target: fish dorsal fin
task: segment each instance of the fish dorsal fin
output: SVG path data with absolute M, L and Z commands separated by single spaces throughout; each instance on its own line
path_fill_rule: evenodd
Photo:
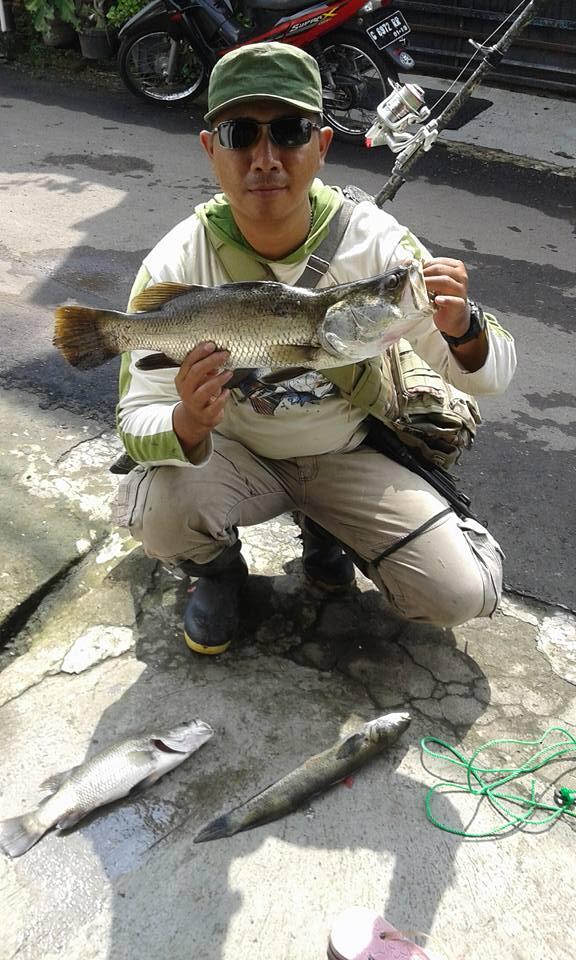
M 354 755 L 359 750 L 365 739 L 364 735 L 360 733 L 355 733 L 350 736 L 341 743 L 336 755 L 338 759 L 343 759 Z
M 177 297 L 195 291 L 205 290 L 206 288 L 200 285 L 193 285 L 171 282 L 162 282 L 148 287 L 133 298 L 130 303 L 130 308 L 131 312 L 146 312 L 160 309 L 164 304 Z

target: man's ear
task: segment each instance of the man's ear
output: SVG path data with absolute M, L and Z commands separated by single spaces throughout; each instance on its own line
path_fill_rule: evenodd
M 213 146 L 214 142 L 214 138 L 211 132 L 207 130 L 202 130 L 199 135 L 199 139 L 202 146 L 209 157 L 212 161 L 214 151 Z
M 322 165 L 323 164 L 327 153 L 333 138 L 333 128 L 325 126 L 320 129 L 319 134 L 320 159 Z

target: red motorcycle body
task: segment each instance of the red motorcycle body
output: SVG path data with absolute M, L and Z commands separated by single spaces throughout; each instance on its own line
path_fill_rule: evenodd
M 357 14 L 367 0 L 335 0 L 335 2 L 318 3 L 284 17 L 271 29 L 253 36 L 237 46 L 253 43 L 269 41 L 285 42 L 297 46 L 304 47 L 324 34 L 337 28 Z M 227 48 L 219 52 L 223 54 L 231 48 Z M 390 0 L 384 1 L 389 4 Z

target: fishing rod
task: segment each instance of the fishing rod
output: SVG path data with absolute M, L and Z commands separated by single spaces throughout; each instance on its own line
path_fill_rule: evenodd
M 373 147 L 386 144 L 398 155 L 388 180 L 382 189 L 373 199 L 379 207 L 388 199 L 393 199 L 401 185 L 406 182 L 405 174 L 417 160 L 421 153 L 429 150 L 441 131 L 450 121 L 481 82 L 485 74 L 497 67 L 515 38 L 549 0 L 530 0 L 498 41 L 491 46 L 469 40 L 475 51 L 471 60 L 478 54 L 482 54 L 482 61 L 439 115 L 426 123 L 431 113 L 424 100 L 424 91 L 415 84 L 393 84 L 394 90 L 377 108 L 378 118 L 366 134 L 366 146 Z M 408 133 L 408 127 L 421 124 L 416 133 Z

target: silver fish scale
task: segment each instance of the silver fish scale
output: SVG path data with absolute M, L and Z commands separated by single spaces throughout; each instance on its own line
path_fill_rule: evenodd
M 105 804 L 108 797 L 116 796 L 119 792 L 125 794 L 152 773 L 156 766 L 153 747 L 149 738 L 138 738 L 113 745 L 69 774 L 55 793 L 42 807 L 42 819 L 48 818 L 54 823 L 73 811 L 78 814 L 88 812 L 97 806 Z M 137 753 L 141 762 L 135 763 L 129 759 L 131 753 Z
M 230 351 L 229 367 L 286 366 L 302 362 L 302 353 L 296 348 L 305 347 L 308 366 L 324 364 L 334 359 L 321 349 L 317 336 L 317 329 L 324 317 L 326 306 L 321 298 L 306 291 L 296 293 L 280 284 L 269 284 L 280 289 L 274 297 L 264 289 L 260 290 L 247 283 L 246 288 L 232 293 L 225 287 L 210 289 L 209 296 L 197 292 L 177 297 L 165 304 L 161 310 L 128 315 L 124 324 L 117 318 L 109 322 L 109 336 L 114 338 L 116 348 L 123 351 L 144 349 L 165 354 L 179 363 L 198 342 L 213 341 L 220 348 Z

